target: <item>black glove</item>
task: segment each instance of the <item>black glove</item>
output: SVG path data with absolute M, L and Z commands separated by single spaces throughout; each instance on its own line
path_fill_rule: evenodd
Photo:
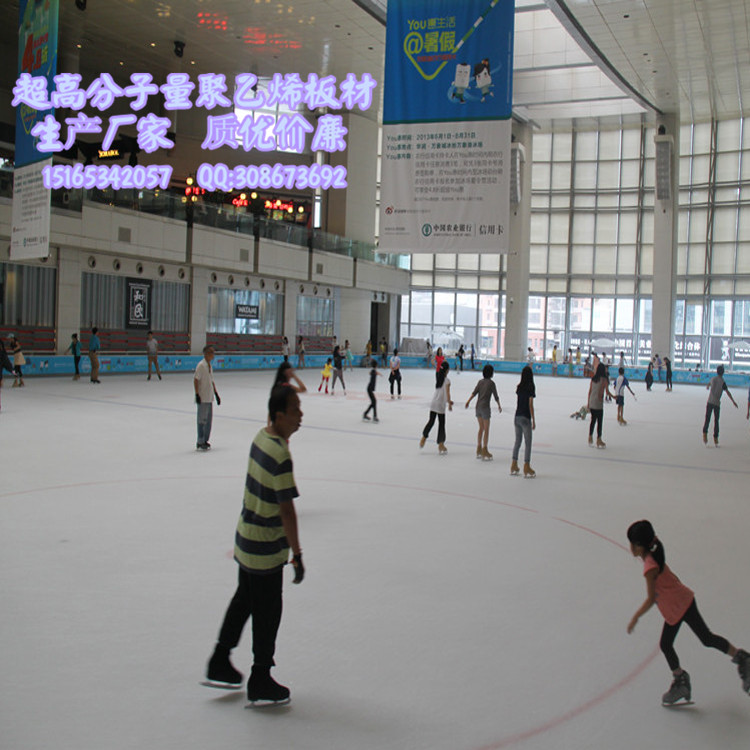
M 292 583 L 298 584 L 302 582 L 304 578 L 305 573 L 305 569 L 302 560 L 302 553 L 293 556 L 292 564 L 294 568 L 295 572 L 295 576 Z
M 218 393 L 215 393 L 215 396 L 217 405 L 219 405 L 221 404 L 221 400 Z
M 201 399 L 199 394 L 197 392 L 195 395 L 195 403 L 197 404 L 201 404 Z

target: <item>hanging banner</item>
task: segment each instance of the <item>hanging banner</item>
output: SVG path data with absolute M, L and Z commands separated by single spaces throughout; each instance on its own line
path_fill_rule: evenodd
M 126 278 L 126 307 L 127 313 L 126 328 L 131 329 L 150 329 L 151 325 L 150 317 L 151 305 L 152 281 L 132 278 Z
M 408 253 L 507 252 L 509 208 L 514 0 L 388 0 L 382 155 L 380 246 L 382 251 Z
M 30 133 L 34 126 L 54 110 L 50 107 L 39 109 L 25 103 L 16 108 L 16 137 L 11 246 L 10 258 L 15 259 L 41 258 L 49 256 L 50 194 L 42 184 L 42 169 L 53 161 L 45 154 L 40 154 L 35 148 L 35 137 Z M 18 74 L 24 85 L 38 89 L 30 99 L 48 102 L 47 92 L 54 90 L 57 58 L 59 0 L 20 0 L 18 35 Z M 17 85 L 13 95 L 17 95 Z

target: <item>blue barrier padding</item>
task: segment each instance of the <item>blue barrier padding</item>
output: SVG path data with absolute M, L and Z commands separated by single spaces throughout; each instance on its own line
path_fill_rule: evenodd
M 283 360 L 282 355 L 265 355 L 217 354 L 212 364 L 216 371 L 233 370 L 275 369 Z M 74 371 L 73 357 L 69 355 L 27 355 L 23 369 L 24 375 L 72 375 Z M 99 356 L 101 374 L 147 373 L 148 362 L 146 355 L 109 355 L 104 353 Z M 159 356 L 159 365 L 163 372 L 193 372 L 202 355 L 163 354 Z M 715 370 L 703 371 L 673 369 L 673 383 L 707 385 L 715 374 Z M 504 360 L 487 360 L 476 358 L 474 372 L 479 376 L 484 365 L 490 363 L 497 373 L 520 373 L 527 362 Z M 723 377 L 729 386 L 746 387 L 750 385 L 750 372 L 726 372 Z M 423 356 L 407 356 L 401 357 L 401 365 L 406 369 L 411 368 L 432 369 Z M 644 382 L 647 367 L 625 367 L 625 373 L 631 383 Z M 307 354 L 306 359 L 306 369 L 322 368 L 329 355 Z M 533 362 L 532 367 L 536 375 L 552 376 L 552 364 L 548 362 Z M 87 356 L 82 356 L 80 363 L 80 371 L 83 376 L 90 374 L 90 364 Z M 557 364 L 557 377 L 568 377 L 568 364 Z M 363 354 L 354 355 L 354 367 L 366 366 Z M 572 375 L 579 378 L 583 377 L 583 367 L 575 364 Z M 458 363 L 455 357 L 448 357 L 448 361 L 452 370 L 457 369 Z M 464 372 L 471 372 L 470 359 L 464 358 Z M 613 379 L 617 374 L 617 367 L 610 364 L 610 375 Z M 298 361 L 297 355 L 290 355 L 289 360 L 296 368 Z M 659 383 L 657 370 L 654 370 L 654 384 Z M 382 366 L 378 357 L 378 368 Z

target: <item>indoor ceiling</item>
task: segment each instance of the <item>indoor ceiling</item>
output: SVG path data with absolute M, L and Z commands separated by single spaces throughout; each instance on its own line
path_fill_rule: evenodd
M 516 0 L 514 108 L 517 117 L 545 126 L 554 121 L 605 117 L 618 120 L 646 112 L 679 112 L 682 121 L 740 116 L 750 100 L 750 40 L 748 32 L 748 0 Z M 129 73 L 147 70 L 159 78 L 176 71 L 234 73 L 247 70 L 264 77 L 276 71 L 341 75 L 368 72 L 382 81 L 386 0 L 87 0 L 84 12 L 71 0 L 60 0 L 60 67 L 69 70 L 78 64 L 87 79 L 103 71 Z M 15 71 L 18 0 L 4 0 L 0 14 L 0 63 L 5 71 Z M 7 72 L 0 87 L 9 92 L 15 76 Z M 174 41 L 186 43 L 181 59 L 174 54 Z M 367 113 L 377 117 L 375 106 Z

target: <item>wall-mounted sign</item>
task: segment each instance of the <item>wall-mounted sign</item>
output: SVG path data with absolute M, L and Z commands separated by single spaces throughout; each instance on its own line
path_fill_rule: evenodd
M 127 314 L 126 327 L 130 329 L 149 329 L 151 326 L 150 318 L 152 283 L 150 280 L 146 280 L 131 278 L 126 278 L 126 306 Z
M 259 320 L 259 305 L 237 304 L 235 306 L 235 318 L 240 319 L 246 319 Z

